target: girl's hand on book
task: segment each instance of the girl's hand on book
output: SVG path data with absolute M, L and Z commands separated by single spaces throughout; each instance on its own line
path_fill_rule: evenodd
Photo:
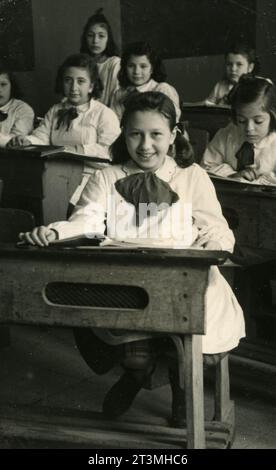
M 15 136 L 8 142 L 7 147 L 16 147 L 27 146 L 31 145 L 31 142 L 26 137 L 22 135 L 17 135 L 19 136 Z
M 222 247 L 219 242 L 212 240 L 208 240 L 209 236 L 210 235 L 206 234 L 204 235 L 199 237 L 192 246 L 191 248 L 200 248 L 200 247 L 204 249 L 218 251 L 222 250 Z
M 240 171 L 235 174 L 236 175 L 239 177 L 241 177 L 249 181 L 253 181 L 257 179 L 258 177 L 258 176 L 255 169 L 251 168 L 247 168 L 245 169 Z M 233 175 L 230 176 L 233 177 Z
M 32 245 L 36 245 L 42 247 L 48 246 L 52 241 L 56 240 L 57 236 L 57 232 L 52 229 L 49 228 L 44 226 L 40 226 L 35 228 L 30 232 L 20 233 L 19 236 L 20 241 L 24 243 Z

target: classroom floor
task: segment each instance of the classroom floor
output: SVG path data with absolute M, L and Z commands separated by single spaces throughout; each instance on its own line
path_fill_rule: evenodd
M 101 411 L 101 405 L 104 394 L 116 380 L 115 371 L 100 377 L 93 374 L 80 356 L 75 346 L 72 334 L 70 329 L 21 326 L 12 326 L 11 331 L 11 345 L 0 350 L 1 371 L 0 406 L 26 406 L 33 405 L 52 408 L 71 409 L 80 412 Z M 230 361 L 231 387 L 231 394 L 236 406 L 236 434 L 233 449 L 276 449 L 276 368 L 269 366 L 258 367 L 258 363 L 250 362 L 245 365 L 240 362 L 238 358 L 233 357 Z M 126 418 L 141 419 L 159 419 L 164 422 L 170 417 L 170 389 L 168 384 L 153 390 L 142 390 L 137 397 L 130 411 L 126 414 Z M 39 448 L 43 444 L 19 439 L 14 440 L 6 439 L 0 443 L 0 448 Z M 211 419 L 213 413 L 210 388 L 207 382 L 206 415 Z M 44 448 L 74 448 L 74 444 L 52 442 L 44 444 Z

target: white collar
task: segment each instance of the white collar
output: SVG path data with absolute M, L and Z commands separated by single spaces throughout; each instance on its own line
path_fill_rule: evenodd
M 175 161 L 172 157 L 166 156 L 162 166 L 155 171 L 156 176 L 165 181 L 168 182 L 172 179 L 172 177 L 175 173 L 178 167 Z M 126 174 L 128 176 L 132 174 L 143 172 L 143 170 L 131 159 L 123 165 L 122 164 L 122 169 Z
M 4 112 L 8 111 L 14 99 L 12 97 L 6 104 L 1 107 L 0 106 L 0 111 Z
M 134 87 L 138 90 L 136 91 L 143 92 L 149 91 L 156 86 L 157 82 L 155 80 L 151 79 L 148 82 L 140 86 L 136 87 Z
M 95 100 L 91 99 L 86 103 L 76 106 L 72 105 L 74 104 L 69 103 L 67 98 L 64 98 L 62 101 L 63 106 L 66 108 L 75 107 L 78 112 L 82 113 L 87 111 L 91 107 L 92 103 Z

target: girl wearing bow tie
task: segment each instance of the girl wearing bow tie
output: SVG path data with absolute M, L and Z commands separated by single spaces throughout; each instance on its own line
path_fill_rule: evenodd
M 233 251 L 234 237 L 224 218 L 212 184 L 206 172 L 193 162 L 193 153 L 189 143 L 177 129 L 175 107 L 167 96 L 158 92 L 146 92 L 134 95 L 128 102 L 122 121 L 123 132 L 113 146 L 114 165 L 94 174 L 87 183 L 74 213 L 68 221 L 54 223 L 46 227 L 37 227 L 31 232 L 20 234 L 20 239 L 33 245 L 46 246 L 58 237 L 62 239 L 70 236 L 104 234 L 106 229 L 117 240 L 145 246 L 187 247 L 191 246 L 203 249 Z M 156 340 L 149 335 L 126 333 L 119 337 L 111 331 L 76 329 L 75 334 L 78 347 L 85 360 L 96 373 L 103 374 L 120 361 L 126 372 L 105 396 L 103 410 L 107 416 L 117 417 L 126 411 L 154 368 L 156 356 L 169 346 L 167 338 Z M 208 355 L 223 353 L 236 347 L 241 337 L 245 336 L 242 311 L 229 285 L 216 267 L 211 267 L 206 298 L 207 332 L 202 338 L 204 353 Z M 176 370 L 172 367 L 170 375 L 173 396 L 172 415 L 173 425 L 182 425 L 184 418 L 183 391 L 179 386 Z M 173 158 L 169 156 L 172 146 L 176 147 Z M 144 205 L 148 206 L 149 211 L 143 211 Z M 187 217 L 187 207 L 192 213 Z
M 27 134 L 33 130 L 34 111 L 28 104 L 18 98 L 20 95 L 15 79 L 13 75 L 4 64 L 0 64 L 0 147 L 5 147 L 14 136 L 22 134 Z
M 229 95 L 232 113 L 232 122 L 225 128 L 219 130 L 205 151 L 201 164 L 207 171 L 223 177 L 240 178 L 262 184 L 276 184 L 276 89 L 270 80 L 258 76 L 244 75 Z
M 108 164 L 111 160 L 109 148 L 120 132 L 119 122 L 114 112 L 98 101 L 102 90 L 102 86 L 98 76 L 97 68 L 92 59 L 87 54 L 78 54 L 68 57 L 58 70 L 56 82 L 56 91 L 64 96 L 62 101 L 50 108 L 40 126 L 27 136 L 18 136 L 11 140 L 11 146 L 25 145 L 60 145 L 65 147 L 65 151 L 105 159 Z M 91 158 L 91 163 L 87 162 L 84 167 L 83 181 L 71 199 L 72 204 L 76 203 L 90 175 L 95 169 L 105 167 L 106 163 L 95 163 Z

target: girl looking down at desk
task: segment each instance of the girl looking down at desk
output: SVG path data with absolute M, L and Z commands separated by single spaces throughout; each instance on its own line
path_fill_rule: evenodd
M 167 96 L 158 92 L 146 92 L 134 95 L 128 102 L 122 120 L 123 132 L 113 145 L 113 153 L 116 164 L 95 173 L 91 176 L 69 221 L 56 222 L 46 227 L 37 227 L 32 232 L 20 233 L 20 239 L 30 244 L 44 247 L 57 238 L 80 235 L 90 237 L 96 233 L 104 234 L 106 222 L 108 232 L 118 241 L 128 241 L 130 245 L 178 247 L 195 247 L 212 250 L 233 250 L 234 237 L 224 218 L 213 186 L 206 172 L 193 162 L 193 153 L 189 143 L 177 129 L 175 107 Z M 103 410 L 107 416 L 117 417 L 126 411 L 154 368 L 156 356 L 161 347 L 163 354 L 168 346 L 168 337 L 157 341 L 148 334 L 122 332 L 120 337 L 109 330 L 80 330 L 75 331 L 76 340 L 82 355 L 93 370 L 100 374 L 107 372 L 119 359 L 126 372 L 105 396 Z M 212 266 L 209 275 L 209 283 L 206 293 L 207 334 L 202 337 L 203 353 L 211 355 L 228 351 L 237 346 L 241 337 L 245 335 L 242 311 L 230 287 L 217 268 Z M 181 425 L 184 419 L 183 392 L 180 388 L 175 364 L 170 367 L 170 378 L 173 396 L 172 421 L 173 425 Z M 168 155 L 175 145 L 175 160 Z M 147 210 L 142 210 L 142 205 L 147 205 Z
M 102 90 L 102 86 L 98 76 L 97 68 L 92 59 L 87 54 L 77 54 L 68 57 L 58 70 L 56 82 L 56 91 L 64 95 L 62 101 L 50 108 L 40 126 L 27 136 L 20 135 L 11 140 L 9 146 L 48 145 L 60 145 L 65 147 L 65 151 L 84 155 L 90 157 L 95 157 L 105 159 L 106 163 L 110 163 L 111 157 L 108 148 L 120 133 L 119 121 L 113 111 L 98 101 Z M 95 169 L 105 167 L 105 163 L 93 162 L 92 158 L 90 163 L 86 161 L 84 166 L 83 179 L 81 184 L 77 189 L 71 200 L 72 205 L 76 203 L 90 175 Z
M 34 120 L 34 110 L 26 103 L 19 99 L 20 93 L 14 76 L 4 64 L 0 64 L 0 147 L 5 147 L 14 136 L 23 134 L 27 134 L 32 131 Z
M 219 130 L 205 151 L 201 164 L 208 172 L 224 177 L 229 177 L 262 184 L 276 184 L 276 89 L 269 79 L 247 75 L 242 77 L 230 95 L 232 122 L 225 128 Z
M 111 108 L 115 111 L 120 121 L 124 111 L 126 101 L 130 95 L 136 92 L 157 91 L 161 92 L 168 96 L 173 102 L 175 107 L 177 120 L 179 120 L 181 113 L 178 93 L 174 88 L 165 81 L 166 77 L 165 69 L 161 60 L 148 42 L 136 42 L 128 45 L 122 55 L 121 64 L 121 68 L 119 72 L 118 77 L 120 88 L 115 92 L 111 101 Z
M 80 52 L 89 54 L 97 65 L 99 76 L 103 86 L 103 91 L 99 100 L 107 106 L 110 106 L 111 99 L 115 91 L 119 87 L 118 80 L 118 74 L 120 67 L 120 59 L 118 55 L 117 47 L 115 43 L 110 25 L 102 11 L 104 9 L 98 9 L 88 20 L 84 28 L 81 38 L 81 47 Z

